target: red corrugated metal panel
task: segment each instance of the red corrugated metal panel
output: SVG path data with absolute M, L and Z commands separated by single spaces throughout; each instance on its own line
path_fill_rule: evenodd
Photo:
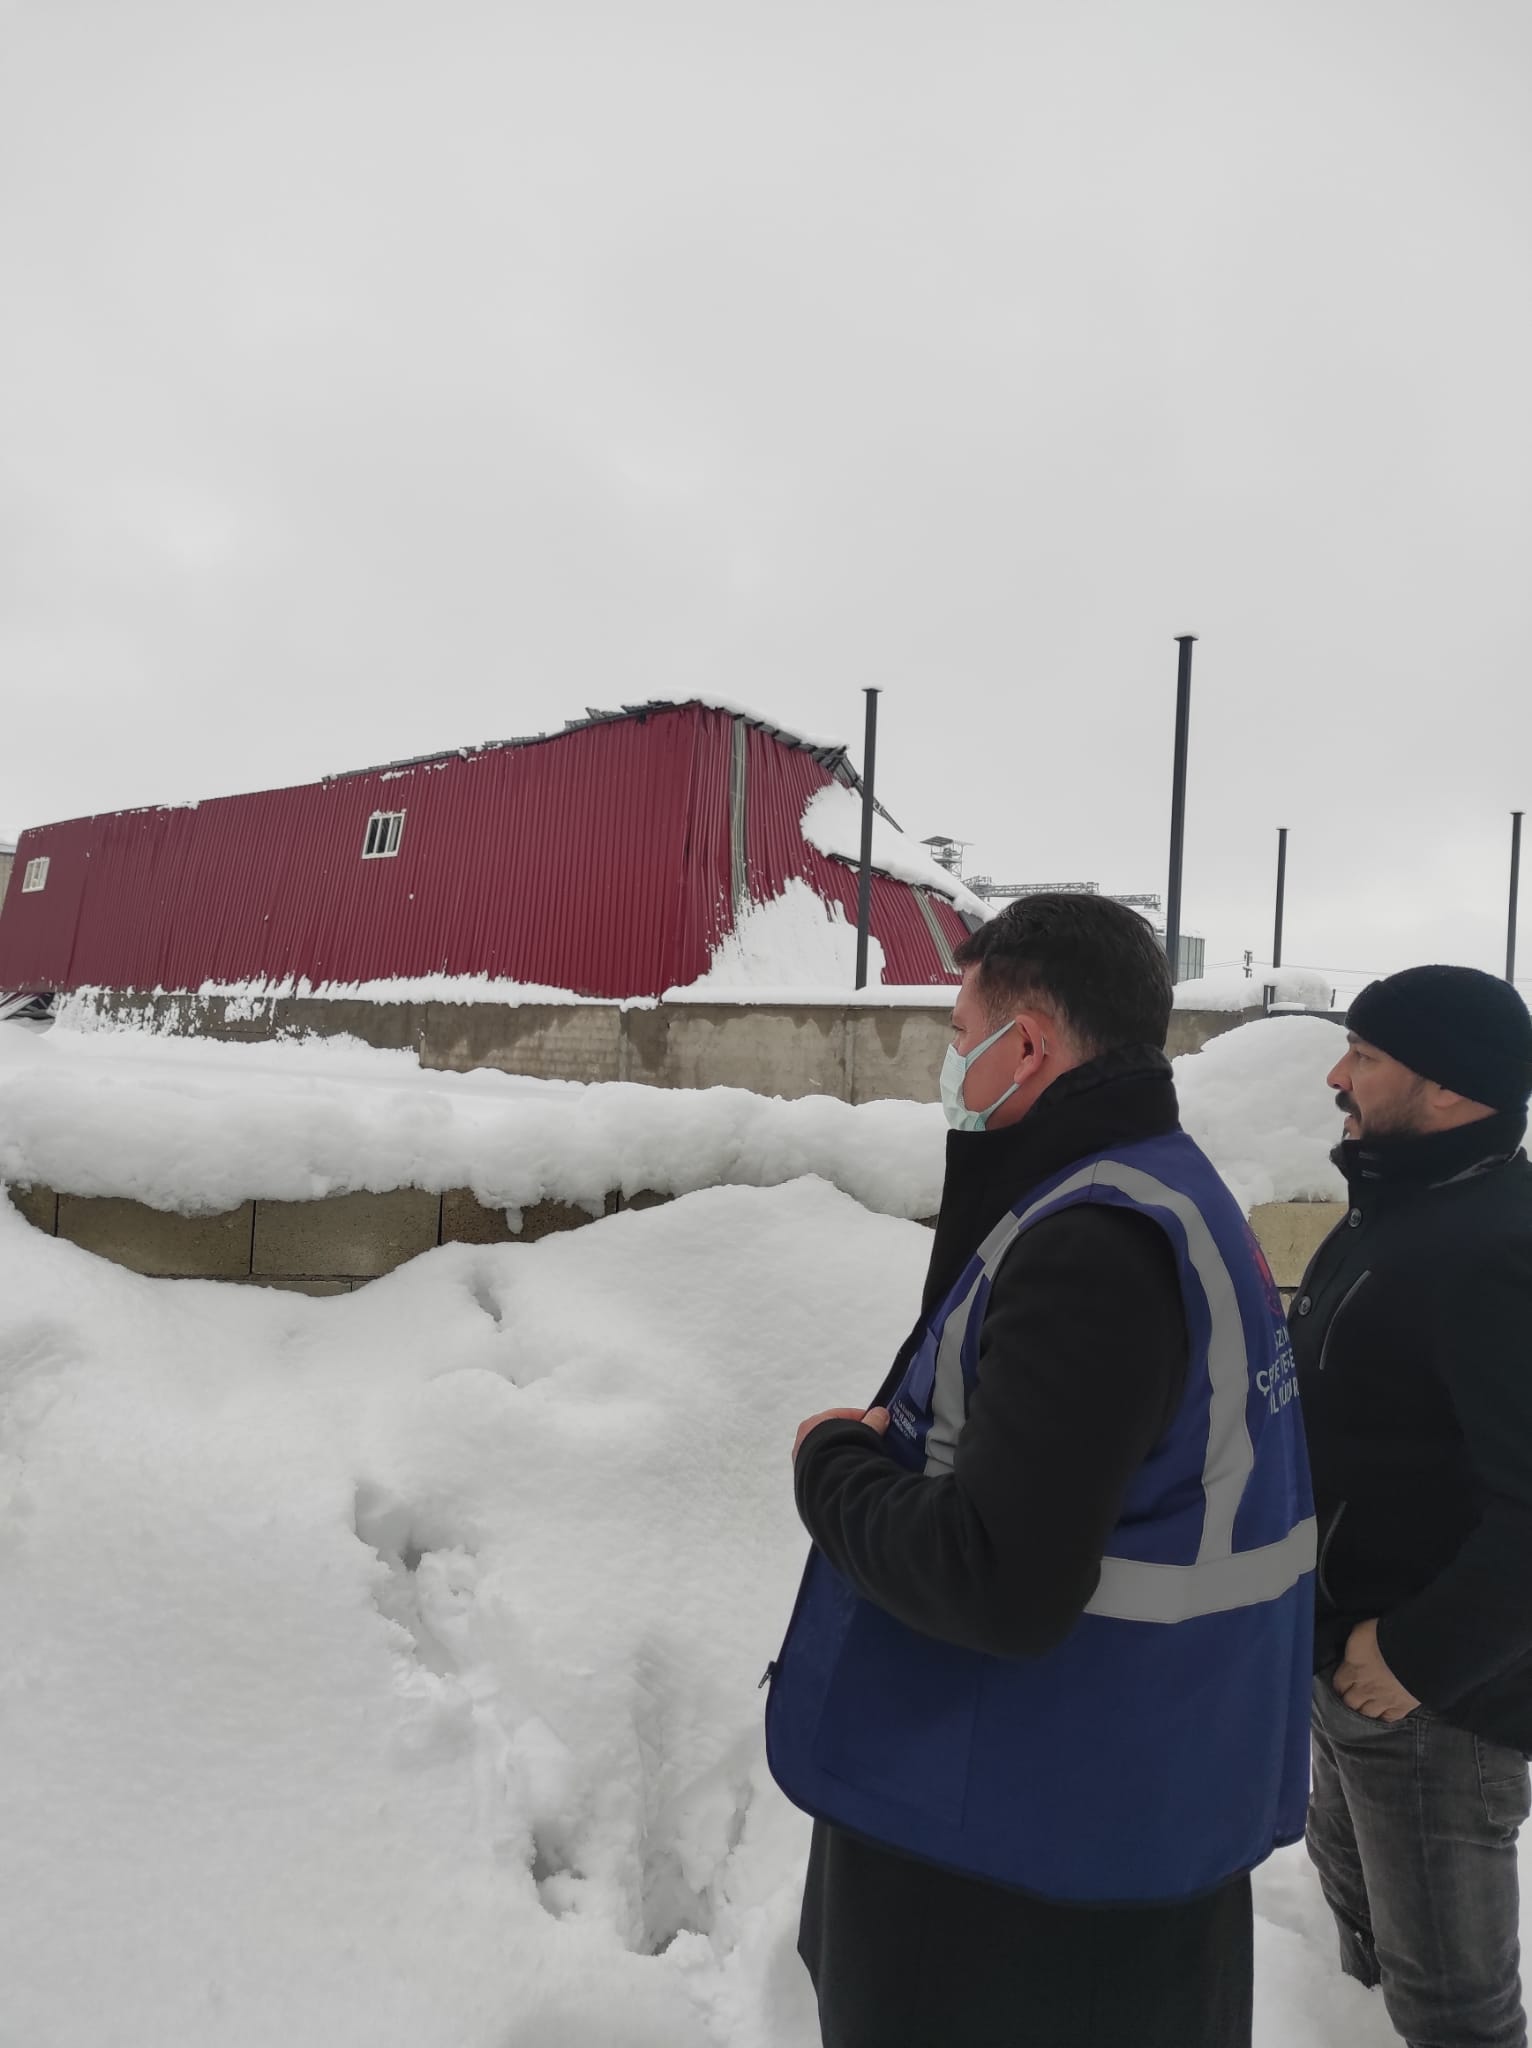
M 803 810 L 814 793 L 834 780 L 809 754 L 783 748 L 758 730 L 749 733 L 748 825 L 752 890 L 761 899 L 779 894 L 790 876 L 802 877 L 828 901 L 838 901 L 854 928 L 858 914 L 858 873 L 852 865 L 823 855 L 805 841 L 800 828 Z M 871 891 L 870 929 L 884 951 L 884 980 L 896 984 L 951 984 L 954 978 L 943 965 L 911 888 L 904 883 L 875 872 Z M 953 911 L 950 922 L 933 900 L 944 930 L 966 931 Z
M 950 900 L 942 897 L 933 890 L 927 892 L 928 900 L 950 946 L 955 950 L 970 934 L 969 927 Z
M 714 949 L 733 923 L 731 832 L 729 809 L 730 766 L 734 722 L 730 715 L 698 707 L 690 793 L 686 804 L 685 839 L 679 871 L 673 882 L 674 906 L 670 937 L 665 956 L 665 976 L 657 990 L 689 985 L 706 971 Z
M 0 985 L 193 989 L 207 981 L 349 982 L 398 977 L 483 974 L 608 997 L 655 993 L 696 980 L 732 919 L 729 800 L 733 716 L 691 703 L 589 725 L 540 743 L 491 749 L 181 808 L 128 812 L 46 828 L 23 838 L 17 863 L 45 851 L 53 862 L 46 891 L 26 897 L 13 885 L 0 924 Z M 749 888 L 764 900 L 797 875 L 856 917 L 856 872 L 805 844 L 798 826 L 807 799 L 833 778 L 813 756 L 753 727 L 747 731 Z M 873 883 L 873 924 L 891 981 L 948 981 L 912 891 L 881 875 Z M 381 810 L 406 813 L 397 857 L 362 859 L 368 817 Z M 940 905 L 944 926 L 961 937 L 961 921 Z
M 95 820 L 85 818 L 39 827 L 21 834 L 4 903 L 0 908 L 0 990 L 57 989 L 68 986 L 69 963 L 87 880 L 92 874 L 91 854 Z M 23 892 L 26 864 L 42 855 L 50 860 L 46 883 L 41 891 Z
M 204 981 L 305 978 L 315 983 L 443 973 L 503 976 L 605 997 L 654 992 L 698 973 L 727 907 L 727 715 L 689 706 L 637 720 L 590 726 L 551 741 L 170 810 L 125 813 L 37 835 L 41 851 L 69 836 L 59 881 L 77 884 L 73 833 L 90 840 L 91 884 L 77 918 L 52 888 L 29 900 L 49 914 L 6 922 L 5 974 L 43 986 L 196 987 Z M 375 810 L 406 811 L 401 849 L 395 858 L 361 859 L 368 818 Z

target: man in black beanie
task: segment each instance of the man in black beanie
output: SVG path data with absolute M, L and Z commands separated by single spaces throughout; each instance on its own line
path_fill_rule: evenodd
M 1344 1971 L 1382 1992 L 1395 2029 L 1416 2048 L 1526 2048 L 1519 1971 L 1516 1836 L 1529 1811 L 1528 1754 L 1532 1754 L 1532 1168 L 1521 1148 L 1532 1085 L 1532 1018 L 1512 986 L 1472 969 L 1428 965 L 1370 984 L 1348 1012 L 1348 1050 L 1327 1079 L 1347 1120 L 1335 1158 L 1350 1187 L 1350 1211 L 1315 1256 L 1292 1307 L 1292 1326 L 1320 1528 L 1309 1850 L 1338 1925 Z

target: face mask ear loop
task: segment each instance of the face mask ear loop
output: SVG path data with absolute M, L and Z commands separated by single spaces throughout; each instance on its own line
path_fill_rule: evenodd
M 980 1131 L 987 1127 L 989 1116 L 1017 1091 L 1016 1082 L 984 1110 L 976 1112 L 967 1106 L 963 1086 L 967 1072 L 982 1054 L 1014 1028 L 1017 1020 L 1012 1018 L 965 1055 L 958 1053 L 954 1045 L 948 1047 L 941 1078 L 942 1103 L 949 1123 L 955 1130 Z

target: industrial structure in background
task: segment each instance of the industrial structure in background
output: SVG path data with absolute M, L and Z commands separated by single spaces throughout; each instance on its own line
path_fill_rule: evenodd
M 16 843 L 0 838 L 0 907 L 3 907 L 16 852 Z
M 856 845 L 826 849 L 804 837 L 804 813 L 820 791 L 862 789 L 844 748 L 814 743 L 747 714 L 694 700 L 636 705 L 570 722 L 561 732 L 408 760 L 278 790 L 84 818 L 25 831 L 17 848 L 17 878 L 0 919 L 0 997 L 81 989 L 196 991 L 206 986 L 333 987 L 440 976 L 485 979 L 612 999 L 651 997 L 696 983 L 742 918 L 804 884 L 854 934 L 859 896 Z M 958 979 L 952 951 L 980 919 L 971 896 L 911 845 L 882 811 L 895 853 L 870 879 L 870 925 L 889 983 L 950 985 Z
M 923 841 L 936 864 L 961 882 L 968 891 L 987 902 L 1003 904 L 1028 895 L 1048 893 L 1100 894 L 1099 884 L 1091 881 L 1029 883 L 999 882 L 984 874 L 964 876 L 961 869 L 968 842 L 959 842 L 940 834 Z M 1205 970 L 1205 938 L 1181 933 L 1174 979 L 1178 982 L 1202 978 Z M 1167 932 L 1163 897 L 1155 891 L 1113 895 L 1113 899 L 1142 913 L 1163 941 Z

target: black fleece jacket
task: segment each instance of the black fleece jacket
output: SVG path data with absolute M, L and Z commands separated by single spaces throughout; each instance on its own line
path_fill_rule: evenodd
M 978 1381 L 949 1475 L 936 1479 L 906 1473 L 860 1423 L 827 1422 L 807 1437 L 794 1467 L 798 1510 L 816 1544 L 865 1597 L 924 1634 L 1004 1657 L 1044 1655 L 1069 1633 L 1097 1587 L 1101 1559 L 1130 1480 L 1170 1421 L 1183 1392 L 1189 1346 L 1174 1256 L 1158 1225 L 1122 1210 L 1082 1205 L 1047 1219 L 1023 1234 L 996 1273 L 981 1332 Z M 1094 1151 L 1176 1129 L 1177 1108 L 1169 1064 L 1158 1051 L 1144 1047 L 1107 1056 L 1060 1078 L 1021 1122 L 1002 1131 L 949 1135 L 946 1182 L 922 1307 L 923 1316 L 945 1295 L 992 1225 L 1034 1187 Z M 890 1395 L 918 1336 L 916 1326 L 877 1398 Z
M 1348 1141 L 1336 1154 L 1351 1190 L 1349 1213 L 1316 1254 L 1293 1305 L 1291 1320 L 1320 1530 L 1315 1664 L 1334 1665 L 1355 1622 L 1378 1618 L 1380 1651 L 1405 1688 L 1447 1719 L 1488 1738 L 1532 1753 L 1532 1169 L 1520 1147 L 1526 1116 L 1506 1112 L 1457 1130 L 1421 1138 Z

